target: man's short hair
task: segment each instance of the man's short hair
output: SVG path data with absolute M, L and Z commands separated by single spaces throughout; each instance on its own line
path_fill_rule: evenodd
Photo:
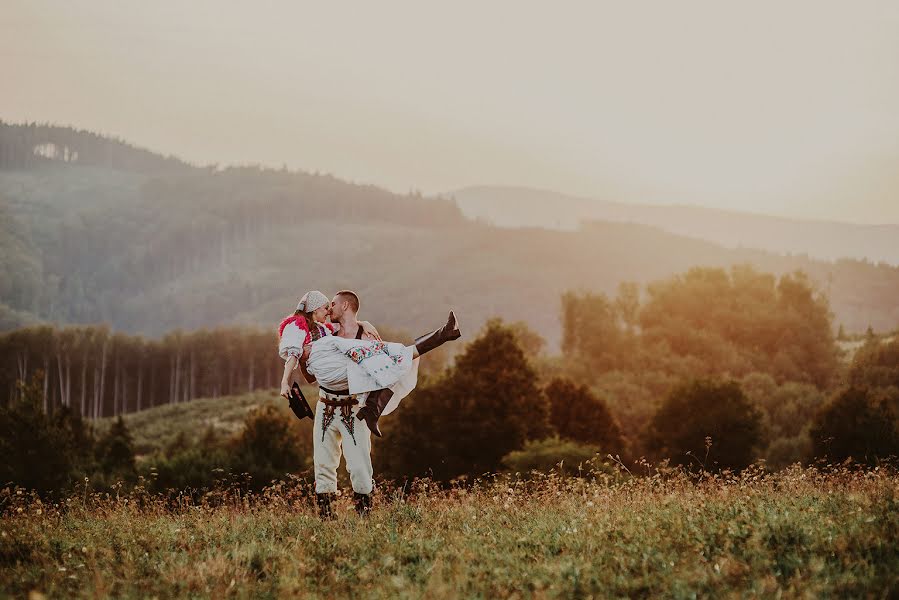
M 358 312 L 360 308 L 360 301 L 358 296 L 355 292 L 348 290 L 341 290 L 336 294 L 342 301 L 346 301 L 349 303 L 349 307 L 354 311 L 352 312 Z

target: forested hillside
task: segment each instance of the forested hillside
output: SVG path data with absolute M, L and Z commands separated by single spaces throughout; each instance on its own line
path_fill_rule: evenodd
M 109 323 L 115 330 L 157 336 L 177 328 L 191 329 L 236 324 L 274 326 L 305 290 L 317 288 L 329 293 L 348 286 L 361 294 L 364 318 L 416 334 L 433 328 L 450 306 L 456 309 L 465 326 L 474 329 L 493 316 L 526 321 L 556 348 L 561 339 L 559 315 L 561 293 L 574 288 L 614 293 L 621 281 L 648 282 L 696 267 L 751 263 L 778 276 L 801 268 L 830 299 L 836 323 L 849 331 L 890 330 L 899 325 L 899 268 L 851 260 L 826 262 L 745 249 L 730 249 L 640 225 L 598 222 L 576 232 L 498 228 L 467 220 L 453 202 L 393 194 L 375 187 L 349 184 L 331 176 L 252 167 L 232 168 L 195 167 L 92 134 L 66 128 L 1 125 L 0 130 L 0 244 L 4 257 L 0 278 L 0 324 L 4 330 L 36 322 Z

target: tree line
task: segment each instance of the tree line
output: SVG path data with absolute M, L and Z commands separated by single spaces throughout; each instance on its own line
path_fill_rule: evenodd
M 99 135 L 90 131 L 35 122 L 19 124 L 6 123 L 0 120 L 0 169 L 26 169 L 54 162 L 76 163 L 81 165 L 100 166 L 132 171 L 184 170 L 191 167 L 176 157 L 163 157 L 156 153 L 136 147 L 118 138 Z
M 548 355 L 542 337 L 525 323 L 490 320 L 480 332 L 468 338 L 451 365 L 436 364 L 400 409 L 382 422 L 386 437 L 375 441 L 374 459 L 379 476 L 396 479 L 422 476 L 445 482 L 503 470 L 575 469 L 583 464 L 599 470 L 607 454 L 629 469 L 641 464 L 641 457 L 699 470 L 741 469 L 761 459 L 771 470 L 819 459 L 875 465 L 899 453 L 899 335 L 888 341 L 870 334 L 851 360 L 844 360 L 834 340 L 827 299 L 798 273 L 776 278 L 744 268 L 729 271 L 700 269 L 646 287 L 624 285 L 616 298 L 581 292 L 567 293 L 562 317 L 566 343 L 562 355 Z M 105 464 L 116 465 L 118 476 L 132 479 L 141 473 L 159 489 L 210 486 L 225 473 L 249 473 L 257 487 L 286 474 L 308 474 L 311 456 L 311 423 L 294 419 L 278 397 L 247 415 L 243 429 L 219 431 L 210 426 L 202 436 L 177 440 L 134 461 L 124 422 L 99 434 L 81 424 L 80 397 L 91 410 L 90 390 L 105 386 L 105 415 L 132 409 L 137 396 L 132 376 L 142 354 L 132 350 L 127 361 L 115 368 L 113 335 L 100 333 L 85 349 L 85 363 L 74 362 L 77 343 L 63 341 L 69 329 L 33 328 L 0 337 L 16 391 L 0 414 L 8 455 L 27 457 L 30 445 L 56 439 L 59 448 L 82 447 L 76 454 L 103 478 Z M 239 330 L 171 334 L 158 342 L 157 366 L 176 366 L 153 376 L 161 401 L 182 402 L 195 395 L 215 396 L 208 387 L 222 371 L 232 371 L 237 382 L 230 392 L 273 387 L 282 364 L 274 352 L 274 332 L 258 334 L 258 356 L 271 360 L 271 381 L 240 367 L 255 362 L 251 340 L 241 346 Z M 7 462 L 7 481 L 29 480 L 33 468 Z M 55 434 L 23 435 L 31 422 L 44 424 Z M 214 364 L 217 339 L 234 350 Z M 66 380 L 72 358 L 71 373 L 85 372 L 88 378 Z M 34 345 L 32 354 L 22 352 L 26 341 Z
M 471 479 L 502 470 L 520 472 L 557 470 L 570 475 L 610 471 L 605 456 L 634 471 L 646 464 L 633 453 L 630 439 L 604 398 L 583 384 L 561 375 L 541 383 L 536 362 L 526 348 L 521 324 L 492 320 L 465 348 L 453 365 L 426 380 L 384 425 L 385 437 L 375 442 L 374 458 L 379 479 L 402 480 L 424 476 L 442 482 Z M 28 384 L 20 382 L 21 400 L 0 410 L 0 449 L 7 458 L 0 469 L 0 480 L 52 493 L 89 477 L 96 488 L 144 477 L 145 484 L 158 491 L 186 489 L 198 493 L 223 481 L 258 488 L 290 474 L 309 477 L 311 462 L 311 423 L 297 420 L 282 406 L 268 402 L 247 413 L 242 429 L 224 434 L 210 426 L 192 442 L 182 432 L 171 443 L 137 462 L 129 429 L 121 417 L 104 429 L 96 430 L 65 406 L 50 416 L 41 407 L 42 386 L 39 374 Z M 697 471 L 740 470 L 757 461 L 773 429 L 764 417 L 765 409 L 733 378 L 696 376 L 685 379 L 665 393 L 644 434 L 649 459 Z M 847 459 L 872 466 L 899 453 L 899 338 L 885 343 L 872 337 L 851 363 L 849 377 L 825 400 L 801 416 L 812 431 L 813 448 L 798 462 L 808 463 L 816 458 L 839 464 Z
M 648 284 L 643 298 L 637 284 L 625 283 L 620 286 L 618 296 L 612 299 L 603 294 L 570 292 L 564 295 L 562 304 L 563 350 L 566 360 L 582 365 L 584 376 L 592 378 L 611 371 L 657 371 L 672 374 L 726 374 L 741 376 L 754 372 L 770 373 L 778 382 L 790 381 L 805 382 L 822 389 L 830 386 L 837 371 L 838 359 L 828 298 L 814 287 L 802 271 L 776 277 L 741 264 L 728 270 L 717 268 L 694 268 L 681 275 Z
M 88 419 L 120 415 L 167 403 L 181 403 L 200 397 L 216 397 L 273 388 L 279 380 L 284 364 L 277 355 L 277 332 L 255 328 L 221 328 L 189 332 L 175 331 L 157 340 L 113 332 L 106 326 L 79 326 L 57 327 L 42 325 L 17 330 L 0 335 L 0 384 L 5 392 L 4 403 L 8 405 L 22 398 L 20 382 L 29 382 L 39 373 L 42 409 L 50 414 L 62 406 Z
M 187 332 L 176 330 L 156 340 L 112 331 L 106 325 L 57 327 L 48 325 L 38 325 L 0 334 L 0 390 L 5 390 L 0 405 L 9 405 L 21 399 L 21 383 L 37 380 L 41 391 L 40 404 L 45 412 L 51 413 L 64 406 L 84 418 L 91 419 L 122 415 L 161 405 L 187 402 L 196 398 L 216 398 L 276 388 L 282 375 L 284 363 L 277 354 L 278 339 L 276 329 L 227 327 Z M 439 370 L 447 360 L 447 350 L 441 349 L 434 352 L 422 373 Z M 411 344 L 408 333 L 380 327 L 384 338 Z

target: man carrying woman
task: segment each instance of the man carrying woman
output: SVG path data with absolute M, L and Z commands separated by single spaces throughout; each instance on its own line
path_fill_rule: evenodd
M 287 399 L 298 369 L 308 383 L 319 383 L 319 399 L 314 416 L 313 439 L 316 496 L 322 518 L 331 518 L 330 502 L 337 489 L 336 473 L 341 454 L 345 455 L 355 497 L 357 511 L 364 516 L 370 510 L 373 485 L 371 455 L 371 432 L 380 437 L 378 418 L 394 410 L 416 385 L 419 357 L 432 349 L 461 336 L 454 313 L 450 312 L 446 325 L 418 338 L 412 346 L 380 340 L 377 330 L 369 323 L 356 320 L 360 304 L 357 293 L 346 290 L 336 293 L 331 301 L 319 291 L 307 292 L 300 301 L 294 314 L 282 321 L 279 331 L 279 355 L 286 361 L 280 394 Z

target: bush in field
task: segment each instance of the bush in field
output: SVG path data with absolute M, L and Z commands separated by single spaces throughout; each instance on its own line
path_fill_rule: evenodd
M 536 384 L 537 374 L 527 360 L 519 344 L 517 333 L 496 319 L 486 325 L 480 336 L 471 342 L 444 376 L 432 384 L 418 388 L 395 414 L 388 417 L 389 431 L 376 449 L 377 470 L 400 477 L 426 475 L 445 481 L 461 475 L 477 475 L 498 470 L 503 457 L 511 451 L 521 448 L 526 441 L 544 437 L 550 433 L 547 404 Z
M 244 429 L 233 442 L 233 468 L 242 472 L 250 473 L 258 486 L 266 485 L 272 480 L 285 477 L 286 473 L 298 471 L 308 466 L 308 459 L 301 450 L 304 446 L 296 419 L 287 419 L 284 412 L 269 403 L 256 409 L 248 415 Z
M 673 463 L 690 467 L 742 469 L 750 465 L 756 457 L 756 451 L 763 441 L 761 412 L 749 402 L 736 382 L 701 379 L 689 382 L 673 389 L 652 421 L 651 434 L 652 443 L 660 456 L 670 458 Z
M 549 402 L 550 412 L 549 419 L 558 436 L 582 443 L 595 445 L 607 452 L 620 453 L 624 444 L 620 428 L 603 400 L 594 395 L 587 386 L 576 384 L 567 378 L 555 378 L 544 388 L 544 394 Z
M 585 465 L 587 470 L 596 468 L 594 464 L 601 449 L 597 446 L 578 443 L 570 440 L 564 440 L 556 437 L 540 440 L 530 441 L 526 443 L 523 449 L 511 452 L 502 458 L 502 465 L 508 470 L 523 473 L 534 471 L 547 472 L 553 469 L 566 474 L 577 473 L 580 465 Z
M 231 469 L 232 458 L 224 448 L 212 448 L 201 445 L 195 445 L 180 450 L 168 456 L 160 457 L 153 461 L 153 466 L 148 471 L 148 476 L 153 482 L 157 490 L 194 488 L 198 489 L 210 487 L 219 479 L 223 479 Z
M 19 383 L 19 398 L 0 410 L 0 485 L 10 483 L 41 492 L 55 492 L 67 486 L 90 467 L 92 438 L 90 432 L 77 414 L 64 407 L 52 415 L 45 414 L 42 406 L 43 388 L 43 373 L 37 372 L 29 383 Z
M 886 457 L 899 455 L 899 432 L 896 409 L 899 405 L 899 388 L 869 388 L 849 387 L 840 392 L 818 415 L 812 431 L 815 455 L 839 462 L 850 457 L 858 462 L 873 464 Z
M 153 483 L 156 490 L 191 488 L 195 490 L 212 487 L 222 480 L 230 480 L 245 473 L 250 476 L 251 486 L 258 489 L 277 479 L 285 478 L 285 474 L 299 471 L 308 467 L 308 432 L 302 430 L 302 424 L 286 411 L 272 404 L 264 404 L 246 414 L 242 431 L 229 438 L 210 425 L 198 440 L 181 431 L 165 447 L 146 460 L 141 472 Z

